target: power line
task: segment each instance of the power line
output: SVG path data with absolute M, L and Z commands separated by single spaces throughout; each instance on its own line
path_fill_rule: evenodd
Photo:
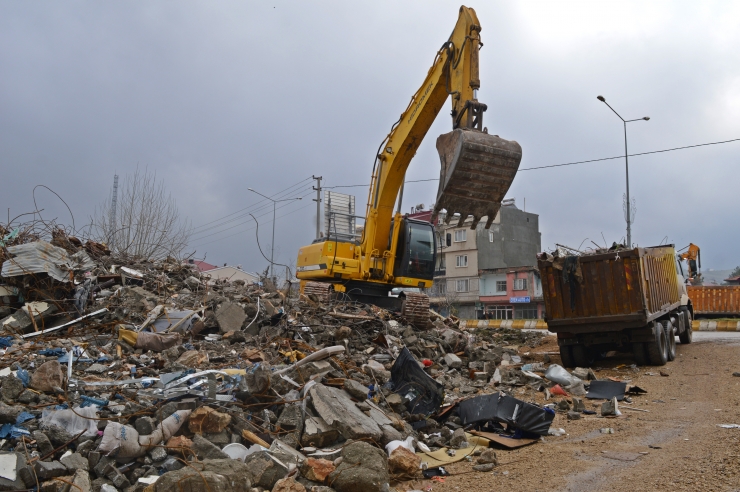
M 660 150 L 638 153 L 632 154 L 628 154 L 628 156 L 639 156 L 660 153 L 686 149 L 720 144 L 740 141 L 740 138 L 729 140 L 691 145 Z M 582 164 L 609 160 L 620 159 L 624 158 L 626 156 L 622 155 L 620 156 L 597 159 L 567 163 L 518 169 L 520 171 L 533 170 Z
M 267 200 L 263 198 L 259 200 L 253 204 L 224 216 L 206 223 L 202 225 L 195 227 L 194 230 L 200 229 L 207 226 L 220 221 L 231 216 L 239 213 L 248 209 L 253 206 Z M 275 193 L 274 197 L 279 199 L 279 195 L 285 192 L 300 185 L 304 182 L 313 179 L 309 177 Z
M 340 185 L 327 187 L 323 187 L 323 189 L 345 188 L 358 187 L 366 187 L 370 185 L 368 184 L 358 184 L 354 185 Z M 430 181 L 438 181 L 438 178 L 434 178 L 430 179 L 412 180 L 405 181 L 405 183 L 425 182 Z
M 206 228 L 193 234 L 197 236 L 206 232 L 212 229 L 218 229 L 232 222 L 240 220 L 251 213 L 255 213 L 270 207 L 270 202 L 264 199 L 255 204 L 243 213 L 226 221 L 216 225 Z M 289 194 L 293 196 L 284 196 L 280 198 L 287 199 L 298 197 L 293 193 L 300 193 L 312 188 L 310 184 L 298 190 L 294 190 Z M 235 225 L 219 231 L 208 232 L 205 237 L 234 228 L 239 226 L 240 224 Z M 256 206 L 256 205 L 264 201 L 263 205 Z
M 740 138 L 728 140 L 699 144 L 685 146 L 647 152 L 628 154 L 628 157 L 639 156 L 673 151 L 699 147 L 715 145 L 740 141 Z M 624 155 L 619 156 L 587 160 L 543 166 L 524 168 L 519 169 L 518 171 L 534 170 L 575 165 L 589 163 L 619 159 L 624 159 Z M 368 184 L 356 185 L 342 185 L 327 187 L 323 188 L 338 188 L 363 187 L 371 186 Z M 430 181 L 438 181 L 440 178 L 431 178 L 429 179 L 405 181 L 408 183 Z
M 251 222 L 251 219 L 247 221 L 230 227 L 229 228 L 214 232 L 193 240 L 191 241 L 200 241 L 207 238 L 220 234 L 234 228 L 241 227 Z M 276 207 L 276 210 L 287 207 L 293 204 L 293 201 L 288 201 L 283 204 Z M 267 216 L 271 214 L 271 210 L 265 212 L 258 216 L 258 218 L 262 217 Z M 300 197 L 304 198 L 311 195 L 312 191 L 306 194 Z M 214 240 L 214 241 L 226 239 L 228 237 L 232 237 L 233 235 Z M 296 203 L 299 200 L 295 200 Z M 251 230 L 250 228 L 245 230 Z M 238 234 L 242 232 L 236 233 Z

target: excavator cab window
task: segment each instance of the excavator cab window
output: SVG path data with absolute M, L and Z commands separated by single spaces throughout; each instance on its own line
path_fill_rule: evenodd
M 400 235 L 395 268 L 395 277 L 408 277 L 426 280 L 433 280 L 436 257 L 435 236 L 433 226 L 429 223 L 405 219 L 403 222 L 405 226 Z

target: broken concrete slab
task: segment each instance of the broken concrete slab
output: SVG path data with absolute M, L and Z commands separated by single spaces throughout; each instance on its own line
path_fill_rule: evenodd
M 207 489 L 213 492 L 250 492 L 252 484 L 248 466 L 240 461 L 229 459 L 210 459 L 196 463 L 192 463 L 187 467 L 165 473 L 155 482 L 153 490 L 157 492 L 169 492 L 173 491 L 184 492 L 200 492 Z
M 328 446 L 336 442 L 340 437 L 339 431 L 331 427 L 320 417 L 307 417 L 304 423 L 304 428 L 301 440 L 301 446 L 306 447 L 311 446 L 321 448 Z
M 365 442 L 359 441 L 345 446 L 342 452 L 342 461 L 334 472 L 329 475 L 328 483 L 339 492 L 381 492 L 386 488 L 389 481 L 388 463 L 385 453 L 379 449 Z
M 44 362 L 33 374 L 30 381 L 29 387 L 35 390 L 46 393 L 51 393 L 57 390 L 61 390 L 64 385 L 64 374 L 61 365 L 57 360 Z
M 288 472 L 288 467 L 265 451 L 260 451 L 248 455 L 245 459 L 245 463 L 248 468 L 252 484 L 271 491 L 277 481 L 285 477 Z
M 359 410 L 343 390 L 316 383 L 309 391 L 313 407 L 319 416 L 331 427 L 337 429 L 345 439 L 363 439 L 367 438 L 378 440 L 382 438 L 383 433 L 374 420 Z
M 243 323 L 248 318 L 244 310 L 239 304 L 232 302 L 224 302 L 216 311 L 215 316 L 221 333 L 226 333 L 232 331 L 237 331 L 241 330 Z

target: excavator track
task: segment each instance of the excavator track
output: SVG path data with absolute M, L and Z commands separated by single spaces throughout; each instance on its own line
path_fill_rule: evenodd
M 427 329 L 430 323 L 429 316 L 430 303 L 428 295 L 417 293 L 405 292 L 401 294 L 404 298 L 402 305 L 401 314 L 407 321 L 419 329 Z
M 303 292 L 307 297 L 310 293 L 316 296 L 319 302 L 328 303 L 331 299 L 331 295 L 333 291 L 332 284 L 328 283 L 318 282 L 312 282 L 310 281 L 305 283 L 304 291 Z

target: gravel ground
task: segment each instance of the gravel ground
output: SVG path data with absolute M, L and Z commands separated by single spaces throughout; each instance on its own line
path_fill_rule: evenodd
M 647 390 L 647 395 L 633 397 L 633 405 L 621 405 L 623 415 L 617 418 L 590 416 L 570 422 L 560 413 L 556 417 L 552 427 L 565 428 L 567 435 L 560 437 L 546 437 L 543 442 L 518 450 L 497 452 L 500 464 L 493 472 L 483 473 L 472 471 L 472 463 L 462 462 L 446 467 L 452 474 L 442 483 L 423 481 L 404 484 L 396 490 L 420 489 L 438 492 L 512 490 L 521 491 L 647 491 L 660 490 L 683 491 L 740 491 L 740 429 L 722 429 L 717 424 L 740 424 L 740 377 L 733 377 L 731 372 L 740 371 L 740 333 L 716 334 L 696 333 L 693 345 L 679 345 L 677 359 L 662 368 L 642 367 L 638 370 L 618 366 L 632 364 L 630 359 L 613 357 L 597 363 L 602 368 L 596 372 L 599 379 L 611 376 L 627 380 Z M 554 337 L 548 343 L 529 352 L 540 361 L 543 353 L 558 350 Z M 522 392 L 515 397 L 543 402 L 544 395 Z M 601 403 L 587 400 L 587 406 L 597 410 Z M 613 428 L 614 434 L 600 433 L 601 428 Z M 670 375 L 664 378 L 657 373 L 660 369 Z M 559 357 L 552 356 L 553 362 L 559 362 Z M 629 411 L 628 407 L 645 411 Z

